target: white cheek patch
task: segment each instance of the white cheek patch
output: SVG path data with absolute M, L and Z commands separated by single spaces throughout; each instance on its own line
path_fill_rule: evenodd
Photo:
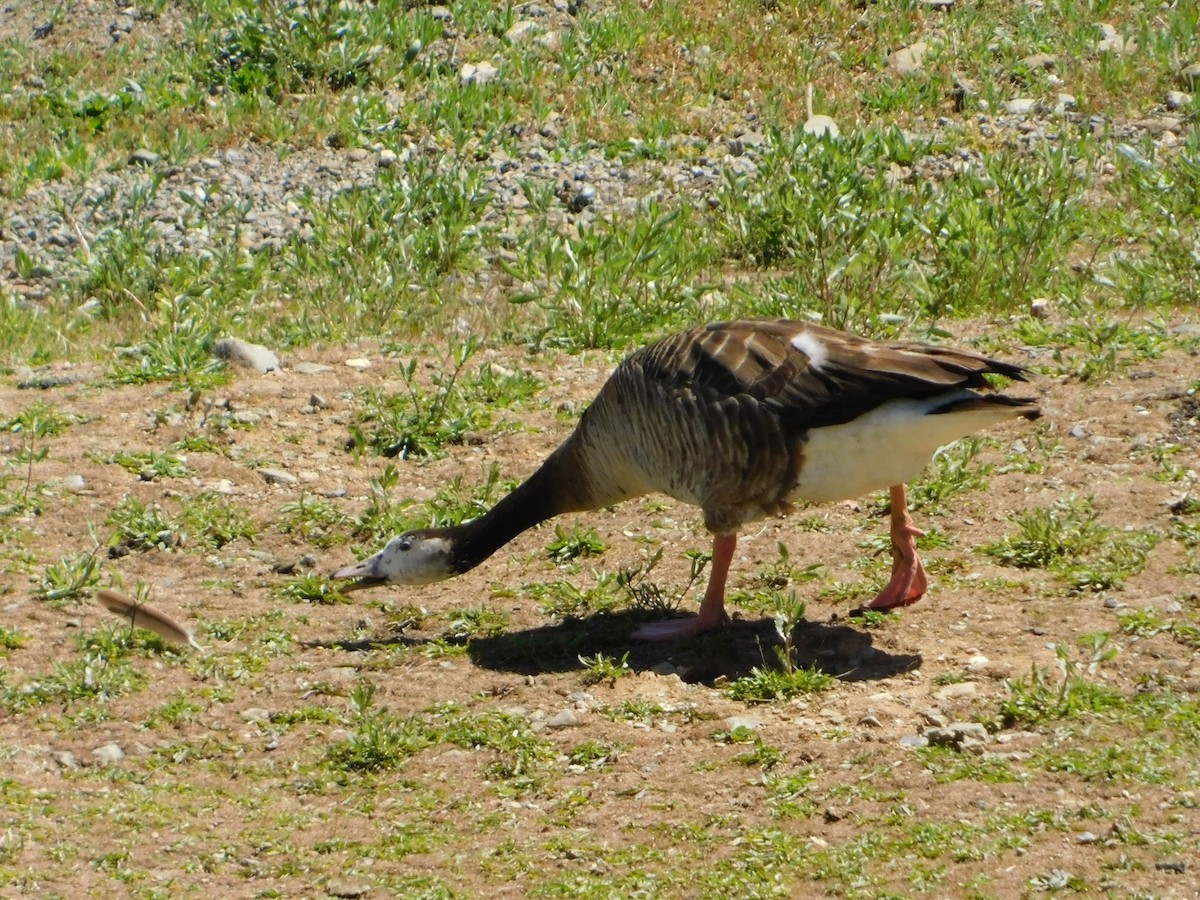
M 828 351 L 819 338 L 808 332 L 803 332 L 792 339 L 791 344 L 794 348 L 808 357 L 810 366 L 815 369 L 821 368 L 828 359 Z

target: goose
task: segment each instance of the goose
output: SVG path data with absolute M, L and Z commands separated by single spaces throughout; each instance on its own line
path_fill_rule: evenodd
M 441 581 L 475 568 L 520 533 L 555 516 L 607 507 L 656 491 L 699 507 L 713 539 L 709 578 L 697 617 L 652 622 L 633 632 L 637 639 L 675 640 L 718 630 L 730 621 L 724 605 L 725 586 L 741 527 L 788 511 L 794 503 L 843 501 L 888 487 L 893 565 L 889 582 L 867 606 L 880 611 L 917 602 L 929 585 L 915 545 L 920 532 L 907 510 L 905 483 L 919 474 L 939 448 L 1006 419 L 1039 417 L 1036 401 L 989 391 L 988 374 L 1025 381 L 1027 369 L 969 351 L 915 342 L 878 342 L 815 324 L 786 320 L 749 319 L 694 326 L 636 350 L 615 369 L 568 437 L 531 476 L 480 517 L 456 526 L 412 530 L 394 537 L 378 552 L 333 573 L 334 579 L 354 579 L 343 592 L 385 584 L 417 585 Z

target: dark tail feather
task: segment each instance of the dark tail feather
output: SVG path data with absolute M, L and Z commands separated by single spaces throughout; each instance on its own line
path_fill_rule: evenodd
M 1036 407 L 1037 400 L 1032 398 L 1020 398 L 999 394 L 987 394 L 955 399 L 936 409 L 931 410 L 930 414 L 941 414 L 955 412 L 964 412 L 998 406 L 1012 407 L 1022 409 L 1017 415 L 1030 421 L 1035 420 L 1042 415 L 1040 408 Z

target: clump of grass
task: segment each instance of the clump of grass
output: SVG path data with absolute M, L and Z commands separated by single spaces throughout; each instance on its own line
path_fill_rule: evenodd
M 153 481 L 163 478 L 180 478 L 189 477 L 195 474 L 195 470 L 187 463 L 186 458 L 175 453 L 158 451 L 120 451 L 105 457 L 103 461 L 116 464 L 145 481 Z
M 132 657 L 143 651 L 163 652 L 169 649 L 160 637 L 114 624 L 95 632 L 79 634 L 76 638 L 79 657 L 69 662 L 56 664 L 51 672 L 35 676 L 21 684 L 9 686 L 0 681 L 0 707 L 14 714 L 35 707 L 52 705 L 69 706 L 82 702 L 104 703 L 145 686 L 148 677 L 132 665 Z
M 750 674 L 737 679 L 730 683 L 728 691 L 734 699 L 752 703 L 762 703 L 789 699 L 798 695 L 816 693 L 829 689 L 836 681 L 834 677 L 815 668 L 802 668 L 795 665 L 793 638 L 795 628 L 803 619 L 806 606 L 805 602 L 797 599 L 794 591 L 786 595 L 776 591 L 774 624 L 781 643 L 774 648 L 779 667 L 753 667 Z
M 346 532 L 352 523 L 351 517 L 325 498 L 305 493 L 299 500 L 286 502 L 279 509 L 275 525 L 281 533 L 295 535 L 313 546 L 324 549 L 344 543 L 349 539 Z
M 212 491 L 203 491 L 186 499 L 180 514 L 180 518 L 188 532 L 200 545 L 213 550 L 217 550 L 238 539 L 252 540 L 259 532 L 259 528 L 246 510 L 230 499 Z
M 608 548 L 594 528 L 582 528 L 577 521 L 569 532 L 561 525 L 555 525 L 555 538 L 547 546 L 547 552 L 553 561 L 561 564 L 579 558 L 598 556 L 604 553 Z
M 349 771 L 373 772 L 395 768 L 431 743 L 430 737 L 420 723 L 411 719 L 402 719 L 375 705 L 376 686 L 372 683 L 364 681 L 355 686 L 350 694 L 352 732 L 349 738 L 333 745 L 326 751 L 325 762 L 334 768 Z
M 593 685 L 606 682 L 611 686 L 620 678 L 631 674 L 631 670 L 628 664 L 628 651 L 619 660 L 599 652 L 592 657 L 578 656 L 579 661 L 585 668 L 581 677 L 584 685 Z
M 107 543 L 111 550 L 119 555 L 138 550 L 167 549 L 179 544 L 181 537 L 176 522 L 166 514 L 160 505 L 154 502 L 143 503 L 133 496 L 126 496 L 109 514 L 105 523 L 115 528 Z
M 1057 501 L 1048 508 L 1036 508 L 1016 517 L 1017 534 L 981 549 L 1006 564 L 1021 568 L 1045 568 L 1057 573 L 1071 584 L 1074 589 L 1095 591 L 1121 587 L 1125 579 L 1141 571 L 1159 537 L 1148 531 L 1122 531 L 1101 524 L 1091 499 L 1073 496 Z
M 539 603 L 539 612 L 543 615 L 556 618 L 582 618 L 589 615 L 609 612 L 619 607 L 621 600 L 617 575 L 608 572 L 594 571 L 595 583 L 589 586 L 581 587 L 573 582 L 564 580 L 534 583 L 523 586 L 522 592 Z
M 1001 704 L 999 722 L 1004 727 L 1039 725 L 1087 714 L 1096 714 L 1121 706 L 1126 700 L 1111 689 L 1090 679 L 1102 664 L 1114 658 L 1117 650 L 1108 643 L 1107 635 L 1095 635 L 1080 640 L 1090 656 L 1083 667 L 1074 659 L 1069 648 L 1061 644 L 1055 646 L 1058 676 L 1055 680 L 1044 668 L 1033 665 L 1029 675 L 1008 683 L 1009 696 Z
M 358 449 L 369 449 L 386 457 L 426 457 L 441 454 L 447 444 L 462 443 L 469 432 L 479 431 L 490 423 L 489 415 L 476 404 L 464 402 L 456 385 L 466 363 L 481 346 L 475 338 L 469 338 L 451 345 L 452 364 L 448 372 L 433 376 L 433 390 L 422 387 L 416 380 L 418 360 L 413 358 L 398 369 L 406 390 L 401 394 L 388 394 L 378 388 L 367 388 L 361 392 L 356 424 L 350 428 L 352 445 Z
M 290 580 L 272 591 L 275 596 L 292 602 L 326 605 L 353 602 L 323 575 L 308 573 Z
M 41 578 L 34 589 L 33 595 L 36 599 L 55 602 L 81 601 L 92 588 L 99 583 L 101 564 L 95 553 L 68 554 L 58 561 L 47 566 Z

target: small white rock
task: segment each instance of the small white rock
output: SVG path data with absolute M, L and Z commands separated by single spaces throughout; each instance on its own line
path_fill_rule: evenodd
M 460 71 L 460 81 L 464 84 L 475 84 L 482 85 L 494 81 L 498 75 L 498 69 L 488 61 L 482 61 L 478 63 L 465 63 Z
M 102 765 L 110 765 L 120 761 L 124 758 L 125 754 L 121 747 L 115 742 L 111 742 L 94 749 L 92 753 L 98 763 Z
M 361 371 L 369 368 L 372 364 L 370 360 L 366 358 L 352 358 L 345 361 L 345 365 L 350 368 Z

